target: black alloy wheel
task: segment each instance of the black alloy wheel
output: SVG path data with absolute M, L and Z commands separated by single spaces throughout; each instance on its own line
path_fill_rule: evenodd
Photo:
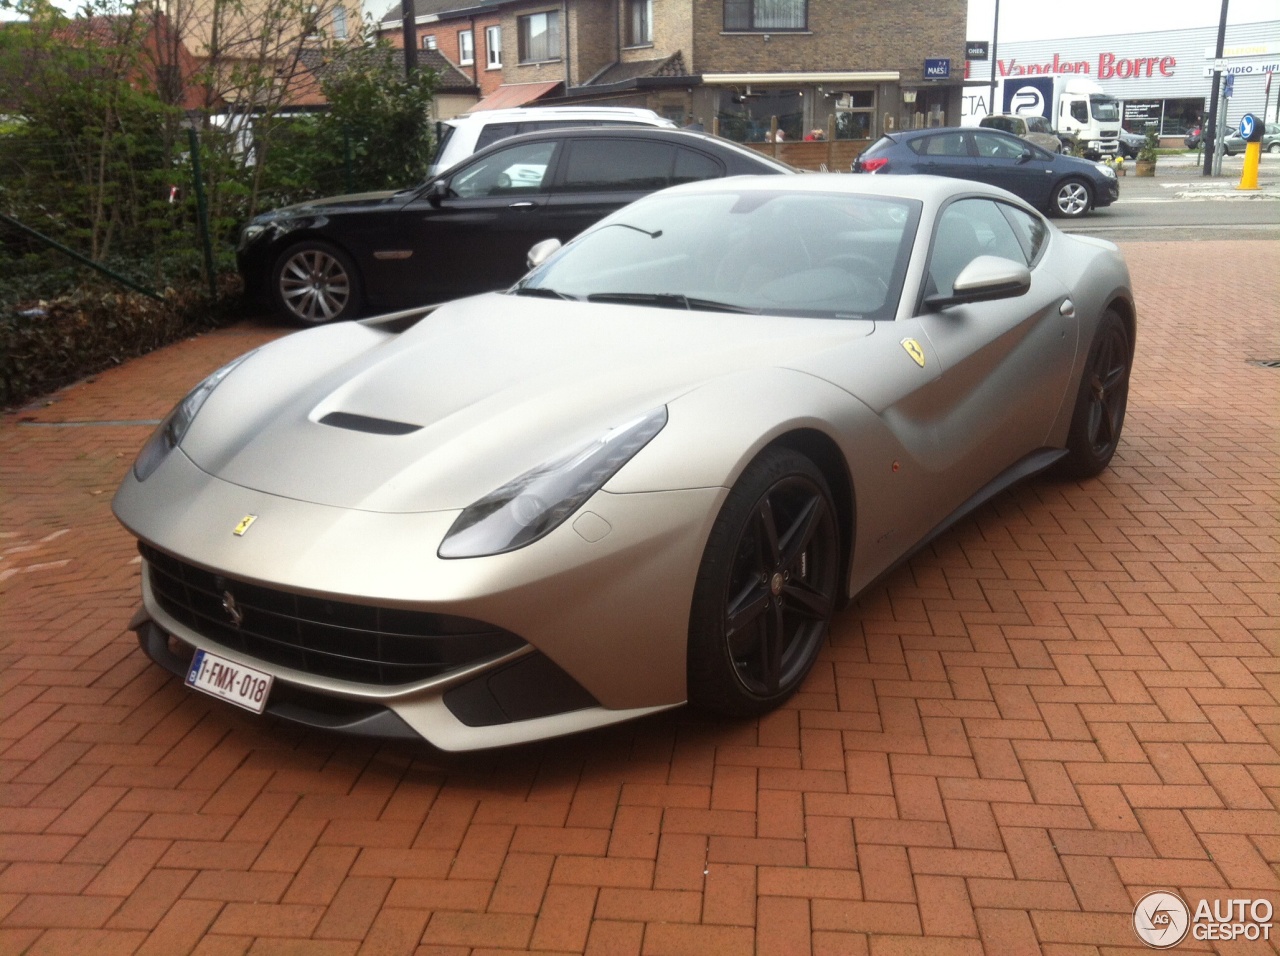
M 825 640 L 836 603 L 839 572 L 839 538 L 831 495 L 820 471 L 808 459 L 786 448 L 768 449 L 748 467 L 728 497 L 711 533 L 695 588 L 689 648 L 689 700 L 698 707 L 732 716 L 765 713 L 794 693 L 812 667 Z
M 1080 384 L 1067 441 L 1067 456 L 1058 463 L 1057 472 L 1065 476 L 1078 478 L 1096 476 L 1109 464 L 1118 446 L 1126 412 L 1132 357 L 1132 351 L 1126 326 L 1117 313 L 1109 309 L 1099 322 Z

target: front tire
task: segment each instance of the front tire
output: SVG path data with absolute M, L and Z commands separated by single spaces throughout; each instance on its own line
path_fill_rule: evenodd
M 281 313 L 292 320 L 311 325 L 352 318 L 358 315 L 361 302 L 359 282 L 353 262 L 347 254 L 331 244 L 318 240 L 304 240 L 289 247 L 277 259 L 271 275 L 271 285 L 274 302 Z
M 836 603 L 840 563 L 839 542 L 834 505 L 825 477 L 809 459 L 787 448 L 769 448 L 748 466 L 724 503 L 711 532 L 695 586 L 688 647 L 688 694 L 690 703 L 707 711 L 736 716 L 758 715 L 772 709 L 794 693 L 812 667 L 825 640 Z
M 1133 350 L 1126 325 L 1116 311 L 1108 309 L 1098 324 L 1082 375 L 1066 444 L 1067 454 L 1056 466 L 1055 471 L 1063 477 L 1084 478 L 1096 476 L 1108 466 L 1118 446 L 1125 416 Z
M 1088 185 L 1080 179 L 1070 178 L 1057 185 L 1054 190 L 1051 202 L 1052 213 L 1064 218 L 1077 218 L 1083 216 L 1091 208 L 1092 200 Z

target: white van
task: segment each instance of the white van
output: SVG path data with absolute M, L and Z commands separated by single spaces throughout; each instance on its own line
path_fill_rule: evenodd
M 428 174 L 433 176 L 492 143 L 514 135 L 554 128 L 589 126 L 648 126 L 674 128 L 675 124 L 649 109 L 622 107 L 536 107 L 501 109 L 482 111 L 443 121 L 437 124 L 437 145 Z

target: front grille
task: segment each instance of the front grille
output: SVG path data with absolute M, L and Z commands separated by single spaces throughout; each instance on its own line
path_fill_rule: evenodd
M 376 607 L 307 596 L 255 585 L 200 569 L 140 543 L 153 595 L 165 613 L 202 636 L 257 659 L 316 675 L 367 684 L 394 686 L 434 677 L 527 646 L 520 638 L 500 628 L 467 618 L 426 612 Z

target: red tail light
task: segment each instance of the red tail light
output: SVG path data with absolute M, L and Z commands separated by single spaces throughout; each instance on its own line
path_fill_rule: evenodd
M 860 166 L 863 172 L 870 173 L 874 173 L 886 168 L 889 162 L 888 158 L 871 158 L 860 161 Z

